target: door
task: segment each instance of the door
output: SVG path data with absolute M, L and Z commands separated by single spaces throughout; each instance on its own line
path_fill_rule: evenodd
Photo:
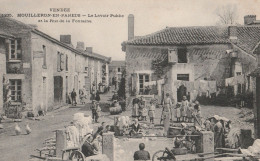
M 87 76 L 85 76 L 85 89 L 88 93 L 89 95 L 91 86 L 90 78 Z
M 54 76 L 54 102 L 57 103 L 61 103 L 62 101 L 63 85 L 63 78 L 60 76 Z
M 47 109 L 47 88 L 46 81 L 46 77 L 43 77 L 43 82 L 42 97 L 43 97 L 42 100 L 42 108 L 46 113 Z

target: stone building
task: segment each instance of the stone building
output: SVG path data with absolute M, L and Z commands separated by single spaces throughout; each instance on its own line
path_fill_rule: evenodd
M 92 82 L 96 84 L 104 78 L 104 82 L 108 83 L 108 70 L 106 70 L 102 73 L 102 68 L 107 67 L 110 60 L 110 58 L 97 54 L 89 50 L 89 48 L 84 49 L 84 43 L 78 43 L 76 50 L 72 44 L 70 35 L 60 35 L 60 41 L 42 32 L 34 25 L 29 25 L 10 18 L 0 18 L 0 28 L 4 33 L 14 35 L 6 40 L 5 41 L 5 50 L 1 50 L 6 56 L 6 79 L 9 81 L 11 92 L 10 102 L 21 102 L 25 103 L 28 109 L 36 112 L 40 109 L 45 111 L 50 110 L 56 106 L 64 105 L 67 101 L 68 95 L 74 88 L 78 94 L 79 89 L 85 88 L 86 92 L 90 92 Z
M 231 82 L 225 79 L 242 75 L 247 78 L 247 74 L 254 70 L 256 66 L 256 57 L 254 53 L 255 47 L 260 40 L 260 26 L 255 25 L 227 26 L 209 26 L 187 27 L 169 27 L 148 35 L 135 37 L 133 32 L 134 22 L 134 17 L 130 14 L 128 28 L 129 40 L 122 43 L 122 50 L 126 52 L 126 91 L 128 95 L 134 94 L 143 95 L 152 95 L 157 97 L 160 101 L 166 93 L 170 93 L 174 100 L 180 101 L 183 95 L 187 95 L 191 100 L 195 100 L 198 96 L 205 95 L 210 97 L 212 94 L 217 95 L 220 93 L 225 92 L 227 84 Z M 242 91 L 241 83 L 245 90 L 250 89 L 250 78 L 243 81 L 239 82 L 234 79 L 235 83 L 230 84 L 235 88 L 233 92 Z M 246 16 L 244 21 L 247 22 Z
M 124 61 L 111 61 L 111 63 L 109 65 L 109 82 L 110 86 L 112 84 L 112 80 L 113 78 L 117 79 L 117 80 L 119 83 L 122 77 L 122 75 L 125 70 L 125 66 L 126 62 Z

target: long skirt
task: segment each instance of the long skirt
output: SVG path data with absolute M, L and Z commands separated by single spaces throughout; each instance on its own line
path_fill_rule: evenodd
M 134 104 L 132 111 L 132 116 L 135 117 L 139 116 L 138 110 L 139 108 L 138 104 Z
M 164 117 L 163 123 L 164 125 L 164 132 L 166 136 L 170 125 L 170 113 L 169 112 L 165 112 L 163 113 Z
M 149 109 L 148 114 L 150 118 L 154 118 L 155 116 L 155 111 L 154 110 L 150 110 Z

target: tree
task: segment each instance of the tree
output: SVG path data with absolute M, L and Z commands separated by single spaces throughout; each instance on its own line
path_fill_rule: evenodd
M 126 86 L 125 85 L 126 82 L 125 81 L 126 73 L 125 68 L 122 72 L 122 76 L 119 86 L 118 94 L 120 98 L 121 97 L 123 99 L 127 98 L 126 97 L 126 96 L 125 93 L 126 95 L 125 90 Z
M 217 17 L 218 15 L 219 21 L 218 23 L 224 25 L 229 25 L 236 24 L 237 22 L 238 17 L 237 6 L 233 4 L 229 4 L 229 5 L 222 6 L 217 8 L 216 13 Z

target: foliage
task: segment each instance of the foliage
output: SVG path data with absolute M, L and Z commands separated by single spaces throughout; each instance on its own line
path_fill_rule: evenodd
M 228 5 L 222 6 L 217 8 L 216 12 L 216 16 L 217 15 L 219 19 L 219 23 L 221 24 L 228 25 L 236 24 L 238 16 L 237 7 L 238 6 L 230 4 Z
M 157 77 L 162 78 L 162 76 L 166 73 L 168 65 L 168 59 L 166 58 L 167 59 L 159 60 L 161 59 L 152 60 L 152 70 L 154 70 L 154 73 Z

